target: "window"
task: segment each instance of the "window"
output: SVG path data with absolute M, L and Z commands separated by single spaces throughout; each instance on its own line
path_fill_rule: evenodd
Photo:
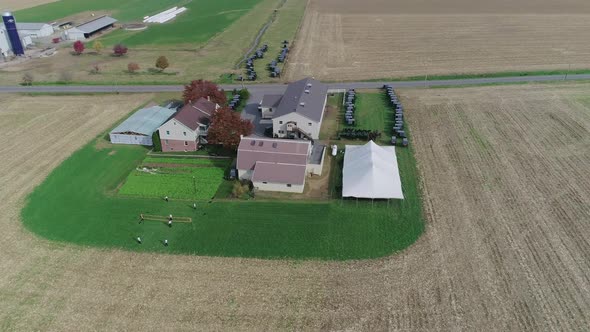
M 183 135 L 186 136 L 186 132 L 187 131 L 183 132 Z
M 188 146 L 188 142 L 186 141 L 184 141 L 184 145 L 187 146 Z
M 310 123 L 308 123 L 309 126 L 313 126 L 312 125 L 311 121 Z
M 174 125 L 176 125 L 176 122 L 173 122 Z
M 166 135 L 170 135 L 170 131 L 167 130 L 166 133 Z
M 279 124 L 283 124 L 283 121 L 279 121 Z
M 287 184 L 287 187 L 292 187 L 292 185 L 291 184 Z
M 265 181 L 261 182 L 264 184 L 267 184 L 267 182 Z
M 282 130 L 277 131 L 280 133 L 278 134 L 282 134 L 285 132 Z
M 169 145 L 169 141 L 167 140 L 165 140 L 165 144 L 168 145 Z

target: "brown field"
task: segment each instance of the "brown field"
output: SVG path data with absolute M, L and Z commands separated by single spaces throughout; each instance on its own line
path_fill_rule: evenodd
M 556 1 L 516 0 L 489 1 L 479 0 L 416 1 L 410 0 L 311 0 L 309 5 L 288 64 L 287 79 L 292 80 L 305 76 L 312 76 L 327 80 L 350 80 L 434 75 L 518 71 L 539 71 L 574 68 L 589 69 L 590 43 L 590 2 L 583 0 Z
M 33 7 L 44 4 L 59 1 L 57 0 L 3 0 L 0 6 L 0 11 L 4 11 L 8 10 L 13 11 Z
M 25 195 L 73 151 L 146 98 L 110 97 L 25 97 L 0 95 L 0 128 L 7 139 L 0 149 L 0 276 L 0 330 L 222 330 L 259 331 L 263 330 L 436 331 L 442 330 L 517 331 L 583 330 L 590 325 L 590 179 L 587 175 L 590 162 L 590 84 L 559 84 L 400 91 L 411 128 L 423 183 L 428 224 L 425 234 L 411 248 L 394 256 L 377 260 L 345 262 L 296 262 L 158 255 L 75 247 L 40 240 L 23 229 L 17 217 Z

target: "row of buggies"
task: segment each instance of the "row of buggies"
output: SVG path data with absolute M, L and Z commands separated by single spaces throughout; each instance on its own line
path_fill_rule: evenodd
M 402 105 L 399 99 L 392 86 L 387 84 L 383 86 L 391 105 L 395 110 L 395 114 L 393 130 L 393 134 L 391 138 L 391 145 L 398 145 L 398 140 L 400 145 L 405 147 L 409 145 L 408 137 L 404 128 L 404 110 Z

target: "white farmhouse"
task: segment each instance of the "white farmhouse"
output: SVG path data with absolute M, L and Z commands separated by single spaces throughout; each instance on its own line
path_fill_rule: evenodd
M 162 149 L 163 152 L 174 151 L 197 151 L 201 142 L 206 142 L 205 137 L 207 136 L 211 115 L 221 107 L 205 98 L 201 98 L 195 102 L 186 104 L 176 115 L 158 128 Z
M 272 119 L 273 127 L 273 136 L 277 138 L 297 138 L 318 139 L 327 99 L 327 86 L 320 82 L 311 78 L 307 78 L 290 84 L 283 95 L 265 95 L 260 103 L 260 110 L 262 119 Z

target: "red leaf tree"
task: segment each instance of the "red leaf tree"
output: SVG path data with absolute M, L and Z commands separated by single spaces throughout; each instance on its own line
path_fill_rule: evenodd
M 236 149 L 239 144 L 241 135 L 246 136 L 250 135 L 253 131 L 254 127 L 251 121 L 247 120 L 241 118 L 239 112 L 234 112 L 227 108 L 219 108 L 211 117 L 211 123 L 208 132 L 207 141 L 212 144 L 220 144 L 224 147 L 229 148 Z
M 210 97 L 212 102 L 214 102 L 220 105 L 225 105 L 227 101 L 225 93 L 221 90 L 220 90 L 216 84 L 209 81 L 199 80 L 193 80 L 190 84 L 186 85 L 183 94 L 183 99 L 185 104 L 196 101 L 202 97 L 206 98 Z
M 85 46 L 83 42 L 78 40 L 73 45 L 74 52 L 78 55 L 82 54 L 85 49 Z
M 116 44 L 113 48 L 113 54 L 116 56 L 122 56 L 126 54 L 128 50 L 128 49 L 125 45 L 121 44 Z

